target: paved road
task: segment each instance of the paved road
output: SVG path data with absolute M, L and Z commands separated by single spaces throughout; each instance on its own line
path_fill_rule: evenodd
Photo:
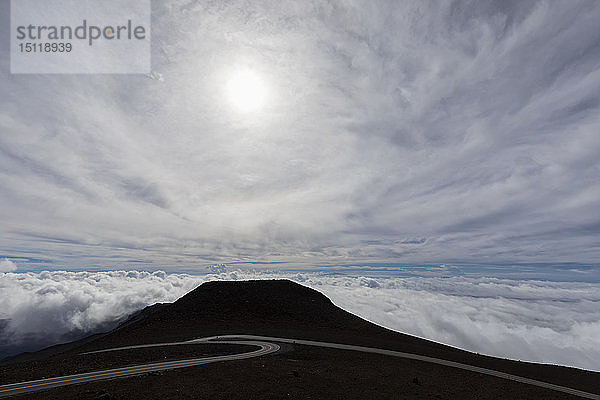
M 261 347 L 257 350 L 238 354 L 199 358 L 172 361 L 143 364 L 120 368 L 92 372 L 17 383 L 0 386 L 0 397 L 4 397 L 67 385 L 121 377 L 125 377 L 142 374 L 150 372 L 201 365 L 215 362 L 224 361 L 237 360 L 261 356 L 271 353 L 277 352 L 280 348 L 277 344 L 258 341 L 220 341 L 218 343 L 251 345 Z M 132 346 L 125 348 L 108 349 L 103 351 L 115 351 L 120 349 L 150 347 L 169 345 L 194 344 L 199 344 L 205 341 L 192 340 L 193 341 L 136 346 Z
M 186 344 L 198 344 L 210 341 L 230 344 L 249 344 L 259 346 L 259 350 L 240 354 L 175 361 L 147 364 L 88 373 L 12 384 L 0 386 L 0 397 L 71 384 L 140 374 L 148 372 L 199 365 L 214 362 L 241 359 L 255 357 L 279 351 L 279 346 L 273 342 L 279 342 L 348 350 L 379 354 L 428 362 L 475 372 L 536 386 L 590 399 L 600 400 L 600 395 L 586 392 L 570 388 L 471 365 L 419 355 L 389 350 L 359 346 L 295 339 L 248 335 L 223 335 L 196 339 L 184 342 L 131 346 L 89 352 L 94 353 L 149 347 Z
M 553 384 L 484 368 L 441 359 L 414 354 L 382 349 L 359 346 L 340 344 L 296 339 L 292 339 L 262 336 L 246 335 L 226 335 L 197 339 L 197 341 L 204 341 L 234 338 L 240 339 L 271 341 L 323 347 L 380 354 L 428 362 L 480 373 L 536 386 L 562 392 L 581 397 L 591 399 L 600 400 L 600 395 Z

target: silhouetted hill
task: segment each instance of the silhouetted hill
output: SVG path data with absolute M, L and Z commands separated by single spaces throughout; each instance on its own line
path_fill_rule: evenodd
M 204 336 L 235 333 L 294 337 L 318 340 L 335 340 L 356 344 L 372 345 L 374 340 L 387 342 L 387 347 L 409 341 L 415 346 L 421 345 L 448 348 L 436 343 L 390 331 L 362 319 L 336 306 L 325 296 L 317 291 L 288 280 L 259 280 L 255 281 L 214 281 L 205 283 L 173 303 L 150 306 L 105 336 L 89 344 L 94 347 L 121 346 L 139 343 L 141 339 L 153 342 L 188 339 Z
M 88 350 L 137 344 L 184 340 L 207 336 L 229 334 L 248 334 L 306 339 L 351 344 L 390 349 L 440 358 L 502 371 L 545 381 L 554 382 L 568 380 L 571 386 L 590 389 L 589 382 L 599 382 L 599 374 L 566 367 L 528 363 L 480 355 L 431 341 L 389 330 L 369 322 L 336 306 L 325 296 L 317 291 L 288 280 L 257 280 L 253 281 L 213 281 L 205 283 L 173 303 L 146 308 L 135 320 L 127 322 L 101 338 L 85 344 L 81 349 Z M 600 383 L 594 383 L 596 392 L 600 391 Z
M 205 283 L 172 304 L 152 311 L 148 308 L 143 311 L 138 325 L 133 324 L 131 330 L 144 325 L 199 324 L 198 329 L 213 329 L 206 322 L 216 323 L 225 322 L 231 327 L 247 328 L 256 326 L 262 329 L 285 322 L 288 328 L 294 328 L 289 323 L 319 327 L 340 328 L 351 328 L 364 327 L 371 324 L 337 307 L 325 296 L 317 291 L 288 280 L 256 281 L 214 281 Z
M 439 358 L 501 371 L 596 393 L 600 392 L 600 374 L 593 372 L 564 367 L 529 363 L 484 356 L 386 329 L 364 320 L 336 306 L 325 296 L 317 291 L 287 280 L 255 281 L 214 281 L 205 283 L 171 304 L 157 304 L 146 308 L 133 316 L 114 330 L 102 336 L 83 341 L 80 347 L 66 346 L 67 352 L 46 361 L 38 361 L 35 368 L 41 368 L 47 371 L 75 360 L 81 352 L 138 344 L 178 341 L 208 336 L 230 334 L 250 334 L 342 343 L 389 349 Z M 343 366 L 342 358 L 335 360 L 340 351 L 307 349 L 306 360 L 301 362 L 295 359 L 298 349 L 288 355 L 279 356 L 293 364 L 303 365 L 310 371 L 310 354 L 336 354 L 328 361 L 322 360 L 324 371 L 330 371 L 327 363 L 336 368 Z M 379 362 L 388 363 L 407 369 L 406 362 L 378 356 L 377 367 L 385 369 Z M 452 369 L 452 377 L 434 379 L 444 388 L 446 379 L 455 379 L 467 373 Z M 425 363 L 422 371 L 434 371 L 432 364 Z M 362 368 L 363 374 L 375 376 L 369 368 Z M 277 375 L 277 363 L 272 365 L 271 373 Z M 348 360 L 363 356 L 345 354 Z M 427 372 L 431 379 L 437 372 Z M 487 398 L 495 398 L 494 391 Z M 17 368 L 31 368 L 25 365 Z

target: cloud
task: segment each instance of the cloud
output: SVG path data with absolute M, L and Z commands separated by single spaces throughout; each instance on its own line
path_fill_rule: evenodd
M 8 52 L 1 53 L 0 174 L 2 196 L 0 248 L 6 257 L 45 258 L 62 267 L 155 265 L 175 272 L 198 264 L 248 260 L 328 264 L 378 260 L 424 262 L 456 260 L 531 261 L 593 261 L 599 259 L 600 199 L 599 167 L 600 39 L 597 27 L 600 3 L 587 1 L 545 2 L 454 1 L 445 3 L 414 1 L 345 2 L 305 1 L 301 7 L 294 1 L 230 2 L 226 5 L 176 0 L 153 3 L 153 72 L 150 77 L 126 75 L 72 76 L 21 76 L 8 73 Z M 242 116 L 233 110 L 225 94 L 228 78 L 244 67 L 257 71 L 269 86 L 269 101 L 259 113 Z
M 0 272 L 12 272 L 17 270 L 17 268 L 16 264 L 12 261 L 6 258 L 4 258 L 0 263 Z
M 342 278 L 314 277 L 303 282 L 328 295 L 337 305 L 382 326 L 472 351 L 495 356 L 524 360 L 567 365 L 596 370 L 600 370 L 599 358 L 600 338 L 600 313 L 596 306 L 600 300 L 598 284 L 534 281 L 518 281 L 505 279 L 456 277 L 448 278 L 427 278 L 377 279 L 377 286 L 362 278 Z
M 183 274 L 153 273 L 135 271 L 10 273 L 0 275 L 0 288 L 5 295 L 0 299 L 1 347 L 5 352 L 21 348 L 29 341 L 41 346 L 40 338 L 46 338 L 46 345 L 110 327 L 131 313 L 149 304 L 172 301 L 208 280 L 264 279 L 287 278 L 320 291 L 332 299 L 335 304 L 368 320 L 388 328 L 484 354 L 524 360 L 567 365 L 600 371 L 600 311 L 597 306 L 600 301 L 600 284 L 576 282 L 525 281 L 480 277 L 448 277 L 376 278 L 365 276 L 328 275 L 314 272 L 298 273 L 274 271 L 269 272 L 231 271 L 221 267 L 217 273 L 196 276 Z
M 159 271 L 153 273 L 133 271 L 93 272 L 81 272 L 47 271 L 39 273 L 6 273 L 0 275 L 0 318 L 3 322 L 0 331 L 0 354 L 37 348 L 75 339 L 83 335 L 110 329 L 133 312 L 156 302 L 171 302 L 196 287 L 200 280 L 188 275 L 169 275 Z

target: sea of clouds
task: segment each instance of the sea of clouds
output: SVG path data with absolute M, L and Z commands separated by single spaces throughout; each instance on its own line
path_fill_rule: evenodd
M 298 273 L 273 271 L 267 272 L 229 271 L 223 267 L 216 267 L 203 275 L 132 271 L 82 272 L 49 271 L 39 272 L 0 272 L 0 349 L 4 355 L 76 338 L 89 333 L 110 329 L 133 312 L 156 302 L 171 302 L 208 280 L 266 279 L 287 278 L 320 291 L 329 297 L 337 305 L 370 321 L 389 328 L 480 353 L 517 359 L 567 365 L 600 371 L 600 283 L 529 281 L 480 277 L 413 277 L 403 278 L 332 275 L 319 272 Z

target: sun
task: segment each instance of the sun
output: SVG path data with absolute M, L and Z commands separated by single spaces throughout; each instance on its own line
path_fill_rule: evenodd
M 245 112 L 255 111 L 261 108 L 264 104 L 266 96 L 266 88 L 264 83 L 259 74 L 251 70 L 241 70 L 234 74 L 230 79 L 227 86 L 227 93 L 230 100 L 234 107 L 240 111 Z

